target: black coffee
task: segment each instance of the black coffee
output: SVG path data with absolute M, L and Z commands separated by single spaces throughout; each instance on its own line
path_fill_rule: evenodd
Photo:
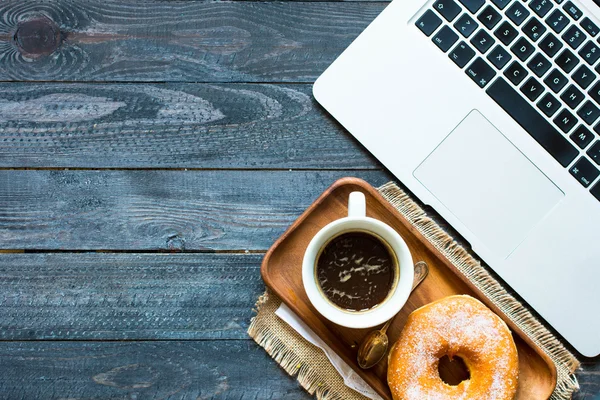
M 319 256 L 316 269 L 317 281 L 326 297 L 335 304 L 347 310 L 356 311 L 371 309 L 384 301 L 392 288 L 395 278 L 395 261 L 388 248 L 375 236 L 362 232 L 349 232 L 336 237 L 328 243 Z

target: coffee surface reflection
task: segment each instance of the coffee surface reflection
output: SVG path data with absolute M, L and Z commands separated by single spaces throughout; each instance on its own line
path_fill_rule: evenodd
M 387 245 L 379 238 L 366 232 L 357 231 L 344 233 L 334 238 L 326 244 L 319 254 L 316 267 L 316 273 L 317 281 L 325 297 L 338 306 L 349 311 L 359 311 L 371 309 L 382 303 L 393 288 L 397 272 L 396 259 L 392 255 Z

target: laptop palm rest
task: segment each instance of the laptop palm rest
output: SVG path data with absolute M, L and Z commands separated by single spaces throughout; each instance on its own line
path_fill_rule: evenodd
M 561 201 L 565 194 L 532 163 L 499 131 L 478 110 L 473 110 L 467 116 L 421 164 L 414 172 L 414 176 L 485 246 L 500 257 L 507 258 L 526 237 L 529 232 Z

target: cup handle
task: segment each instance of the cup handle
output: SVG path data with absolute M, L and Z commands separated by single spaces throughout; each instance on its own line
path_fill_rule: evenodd
M 366 217 L 366 202 L 365 195 L 361 192 L 356 192 L 350 193 L 348 203 L 348 217 Z

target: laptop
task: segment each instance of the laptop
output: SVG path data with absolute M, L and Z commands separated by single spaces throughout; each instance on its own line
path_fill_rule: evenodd
M 313 93 L 318 102 L 329 112 L 423 202 L 434 208 L 463 236 L 482 259 L 572 345 L 584 356 L 600 355 L 600 113 L 600 8 L 590 0 L 397 0 L 392 2 L 316 81 Z

